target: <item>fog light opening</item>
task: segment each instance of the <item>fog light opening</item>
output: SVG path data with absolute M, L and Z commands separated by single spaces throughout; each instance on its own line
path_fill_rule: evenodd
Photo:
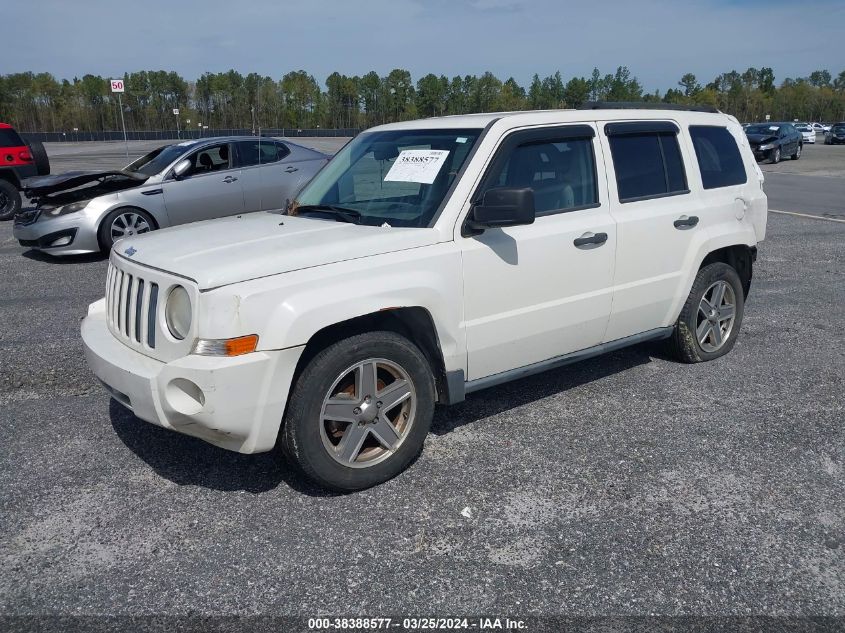
M 173 410 L 184 415 L 194 415 L 200 412 L 204 408 L 205 402 L 205 396 L 201 388 L 197 385 L 189 380 L 181 378 L 177 378 L 172 380 L 167 384 L 165 392 L 167 401 Z
M 53 241 L 50 245 L 50 247 L 56 247 L 65 246 L 71 243 L 72 236 L 68 235 L 65 235 Z

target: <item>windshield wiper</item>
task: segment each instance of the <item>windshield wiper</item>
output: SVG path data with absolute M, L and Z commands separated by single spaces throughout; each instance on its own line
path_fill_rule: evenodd
M 356 210 L 329 204 L 319 204 L 317 205 L 301 205 L 296 208 L 297 213 L 307 212 L 311 211 L 330 214 L 334 216 L 338 220 L 350 223 L 357 224 L 361 224 L 361 214 Z

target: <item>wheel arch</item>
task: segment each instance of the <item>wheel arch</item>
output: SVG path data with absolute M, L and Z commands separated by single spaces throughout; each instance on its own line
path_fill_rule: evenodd
M 750 290 L 750 286 L 753 274 L 753 264 L 756 260 L 757 254 L 757 247 L 744 244 L 736 244 L 728 246 L 722 247 L 709 252 L 700 263 L 697 271 L 712 263 L 719 262 L 725 263 L 735 269 L 742 283 L 744 298 L 747 298 Z
M 425 356 L 431 368 L 435 383 L 438 403 L 450 403 L 456 394 L 450 394 L 450 388 L 444 359 L 433 317 L 428 309 L 420 306 L 405 306 L 384 309 L 343 320 L 324 327 L 314 333 L 307 342 L 298 362 L 294 375 L 294 382 L 307 365 L 320 351 L 337 342 L 355 335 L 376 331 L 390 331 L 405 337 L 417 346 Z
M 154 225 L 153 230 L 158 230 L 160 226 L 155 214 L 137 205 L 131 204 L 115 204 L 100 213 L 99 217 L 96 222 L 96 232 L 97 240 L 101 248 L 105 252 L 103 241 L 103 232 L 104 223 L 111 214 L 120 211 L 128 210 L 139 211 L 150 217 Z
M 15 170 L 8 168 L 0 168 L 0 179 L 10 183 L 18 189 L 22 188 L 21 187 L 21 183 L 19 178 Z

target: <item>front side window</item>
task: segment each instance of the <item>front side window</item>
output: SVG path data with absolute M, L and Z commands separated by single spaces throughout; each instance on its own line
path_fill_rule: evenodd
M 640 133 L 612 135 L 609 140 L 616 176 L 618 194 L 620 202 L 629 202 L 642 199 L 687 192 L 686 176 L 676 134 L 672 132 L 644 132 Z
M 743 184 L 747 181 L 747 177 L 740 153 L 734 138 L 727 128 L 712 126 L 690 126 L 689 129 L 697 159 L 704 189 L 710 189 L 734 185 Z
M 289 214 L 316 216 L 332 213 L 362 224 L 413 227 L 431 226 L 449 189 L 481 133 L 482 129 L 417 129 L 364 132 L 346 145 L 306 187 L 288 209 Z
M 534 194 L 535 210 L 538 215 L 596 205 L 598 201 L 592 140 L 588 138 L 567 139 L 563 138 L 528 142 L 514 147 L 498 169 L 498 173 L 492 173 L 485 190 L 497 187 L 522 188 L 531 188 Z
M 188 157 L 192 164 L 187 174 L 193 176 L 229 169 L 230 163 L 229 147 L 228 143 L 225 143 L 204 148 Z

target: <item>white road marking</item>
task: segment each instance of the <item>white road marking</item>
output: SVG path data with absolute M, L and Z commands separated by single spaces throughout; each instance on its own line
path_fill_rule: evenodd
M 840 219 L 827 217 L 816 215 L 794 212 L 769 209 L 768 211 L 772 213 L 796 216 L 801 217 L 814 219 L 835 222 L 841 223 L 845 223 L 845 219 Z

